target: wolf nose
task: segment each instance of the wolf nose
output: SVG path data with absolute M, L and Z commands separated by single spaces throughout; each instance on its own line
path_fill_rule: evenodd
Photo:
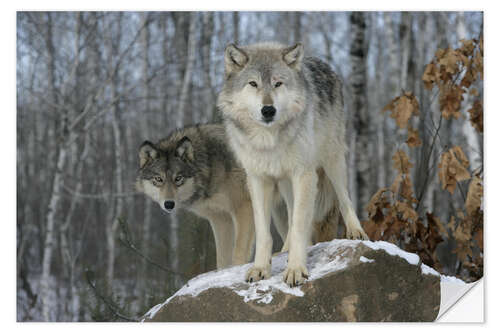
M 173 201 L 165 201 L 164 204 L 164 206 L 167 211 L 171 211 L 174 207 L 175 206 L 175 202 Z
M 274 106 L 270 105 L 271 106 L 267 105 L 261 109 L 261 113 L 265 122 L 269 122 L 272 121 L 276 113 L 276 110 Z

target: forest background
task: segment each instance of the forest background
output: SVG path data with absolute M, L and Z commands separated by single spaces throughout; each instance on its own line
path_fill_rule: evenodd
M 271 40 L 289 44 L 301 41 L 308 53 L 326 60 L 343 79 L 349 153 L 349 193 L 372 240 L 385 239 L 421 256 L 422 260 L 445 274 L 472 281 L 482 276 L 483 232 L 483 140 L 482 117 L 483 81 L 482 12 L 17 12 L 17 276 L 17 321 L 87 321 L 133 320 L 180 288 L 190 277 L 215 268 L 214 240 L 207 222 L 186 212 L 167 216 L 156 204 L 133 190 L 138 164 L 137 149 L 145 138 L 156 142 L 176 127 L 219 120 L 214 103 L 222 84 L 224 47 L 231 42 L 242 44 Z M 281 247 L 277 238 L 275 248 Z

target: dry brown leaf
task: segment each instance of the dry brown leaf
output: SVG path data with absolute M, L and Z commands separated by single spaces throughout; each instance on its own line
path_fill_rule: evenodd
M 412 184 L 410 179 L 409 176 L 405 176 L 401 184 L 400 195 L 404 198 L 410 203 L 417 203 L 418 201 L 417 199 L 413 197 L 413 193 Z
M 479 247 L 482 253 L 483 249 L 483 228 L 480 228 L 475 234 L 473 238 L 475 239 L 478 244 L 478 248 Z
M 404 174 L 408 174 L 413 165 L 413 164 L 409 162 L 409 159 L 406 153 L 402 150 L 401 150 L 396 151 L 396 152 L 392 158 L 394 168 L 400 173 Z
M 465 208 L 468 215 L 471 216 L 477 211 L 477 209 L 481 207 L 481 203 L 483 195 L 483 191 L 482 180 L 479 176 L 475 175 L 470 183 L 465 204 Z
M 473 63 L 477 73 L 479 73 L 481 77 L 481 79 L 484 79 L 483 72 L 483 56 L 482 52 L 477 52 L 473 58 Z
M 481 101 L 477 100 L 473 104 L 472 108 L 467 111 L 469 113 L 470 117 L 470 121 L 472 125 L 478 132 L 483 133 L 483 109 Z
M 390 102 L 382 111 L 391 111 L 390 117 L 394 119 L 399 128 L 403 129 L 407 127 L 409 119 L 413 115 L 419 115 L 419 107 L 418 102 L 415 97 L 412 93 L 405 93 L 402 95 L 397 97 Z
M 466 243 L 470 241 L 471 237 L 471 234 L 469 229 L 464 227 L 464 225 L 460 223 L 453 233 L 454 236 L 458 243 L 459 242 Z
M 462 87 L 453 85 L 441 89 L 439 98 L 440 102 L 440 107 L 442 115 L 445 119 L 449 119 L 453 116 L 457 120 L 461 115 L 460 110 L 461 104 L 463 100 L 463 94 L 467 91 Z
M 430 227 L 436 227 L 441 235 L 447 236 L 448 234 L 443 224 L 439 218 L 431 213 L 426 213 L 426 214 L 429 224 Z
M 462 43 L 462 47 L 460 49 L 463 53 L 465 56 L 469 56 L 473 54 L 475 48 L 474 41 L 472 40 L 467 40 L 463 39 L 459 41 Z
M 451 218 L 448 224 L 447 225 L 447 226 L 452 232 L 453 233 L 455 229 L 456 224 L 455 217 L 453 216 L 451 216 Z
M 454 50 L 450 48 L 448 48 L 442 56 L 439 61 L 439 64 L 443 66 L 447 72 L 451 74 L 455 74 L 457 73 L 459 69 L 460 57 L 457 51 Z
M 417 147 L 422 145 L 422 142 L 420 138 L 419 137 L 418 130 L 414 129 L 410 126 L 408 128 L 408 138 L 406 141 L 407 145 L 410 147 Z
M 377 211 L 382 209 L 386 207 L 388 204 L 387 199 L 382 195 L 389 189 L 385 188 L 382 188 L 377 191 L 372 197 L 366 208 L 369 214 L 370 218 L 374 217 L 377 213 Z
M 435 54 L 435 58 L 438 60 L 439 60 L 446 54 L 446 50 L 439 48 L 438 49 Z
M 457 242 L 457 246 L 456 247 L 452 252 L 452 253 L 456 253 L 458 258 L 464 265 L 468 264 L 468 258 L 473 256 L 473 254 L 472 250 L 470 246 L 470 242 Z
M 395 205 L 398 213 L 402 215 L 402 219 L 405 221 L 412 220 L 410 221 L 416 222 L 418 219 L 418 215 L 416 211 L 414 210 L 412 206 L 405 202 L 396 201 Z
M 434 84 L 436 84 L 440 79 L 438 70 L 435 63 L 431 61 L 426 67 L 424 71 L 422 78 L 423 83 L 424 81 L 424 85 L 427 90 L 431 90 Z
M 467 158 L 460 147 L 461 146 L 455 146 L 447 152 L 445 152 L 441 155 L 441 159 L 438 165 L 439 169 L 438 175 L 443 189 L 448 190 L 452 195 L 456 187 L 457 182 L 469 179 L 470 175 L 467 169 L 469 163 Z

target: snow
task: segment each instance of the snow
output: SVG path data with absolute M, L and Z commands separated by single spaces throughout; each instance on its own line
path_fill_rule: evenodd
M 360 261 L 364 263 L 368 263 L 376 261 L 373 259 L 369 259 L 363 256 L 360 256 Z
M 230 288 L 246 302 L 253 301 L 260 303 L 269 304 L 273 299 L 273 294 L 277 291 L 297 296 L 305 295 L 299 287 L 290 288 L 283 281 L 281 272 L 285 271 L 288 253 L 282 253 L 273 256 L 271 278 L 251 283 L 245 283 L 245 274 L 252 264 L 251 263 L 202 274 L 194 278 L 163 303 L 157 305 L 148 311 L 144 317 L 151 318 L 166 304 L 175 297 L 185 295 L 196 296 L 202 292 L 211 288 Z M 308 249 L 308 267 L 310 281 L 318 279 L 329 273 L 345 269 L 352 260 L 352 256 L 344 254 L 354 249 L 361 243 L 374 250 L 383 250 L 391 255 L 400 257 L 406 260 L 409 264 L 418 265 L 420 260 L 417 254 L 405 252 L 393 244 L 383 241 L 374 242 L 370 241 L 348 240 L 344 239 L 316 244 Z M 431 274 L 441 277 L 441 286 L 452 286 L 466 285 L 463 281 L 454 277 L 441 275 L 429 266 L 422 264 L 421 269 L 423 274 Z M 359 259 L 361 263 L 370 263 L 375 261 L 361 255 Z

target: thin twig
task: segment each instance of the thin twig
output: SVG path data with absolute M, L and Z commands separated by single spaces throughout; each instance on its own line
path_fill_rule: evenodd
M 87 282 L 93 291 L 97 298 L 98 298 L 104 302 L 104 303 L 113 314 L 121 319 L 132 322 L 136 322 L 140 321 L 136 318 L 133 318 L 126 316 L 122 314 L 116 309 L 115 305 L 111 302 L 104 296 L 99 293 L 95 284 L 92 280 L 91 276 L 93 272 L 86 268 L 85 275 Z
M 186 275 L 184 274 L 165 267 L 157 263 L 141 252 L 135 245 L 132 240 L 128 226 L 126 222 L 123 218 L 118 218 L 119 225 L 125 237 L 126 238 L 120 237 L 118 239 L 123 245 L 131 250 L 152 265 L 166 272 L 186 278 Z
M 142 195 L 140 193 L 136 192 L 114 193 L 102 193 L 100 194 L 84 193 L 76 191 L 63 184 L 62 187 L 65 191 L 71 195 L 89 199 L 94 199 L 101 200 L 118 197 L 129 197 L 138 195 Z

